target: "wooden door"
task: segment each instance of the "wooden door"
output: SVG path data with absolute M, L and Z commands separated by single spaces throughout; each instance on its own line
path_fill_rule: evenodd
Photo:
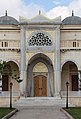
M 8 82 L 9 84 L 8 79 L 8 75 L 3 75 L 2 78 L 2 91 L 8 91 Z
M 72 91 L 78 91 L 78 75 L 72 75 Z
M 44 76 L 40 76 L 42 75 L 34 77 L 34 96 L 39 97 L 43 97 L 47 96 L 47 78 Z

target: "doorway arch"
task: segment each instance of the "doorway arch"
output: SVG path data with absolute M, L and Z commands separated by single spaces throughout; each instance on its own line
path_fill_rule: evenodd
M 46 88 L 46 95 L 44 96 L 54 96 L 54 72 L 52 63 L 49 57 L 41 53 L 39 53 L 35 55 L 29 60 L 27 70 L 27 87 L 26 88 L 27 92 L 27 96 L 35 96 L 34 93 L 34 80 L 33 79 L 37 77 L 35 76 L 39 76 L 42 77 L 42 75 L 44 79 L 46 76 L 47 81 L 46 86 L 47 90 Z M 37 70 L 36 67 L 38 67 L 38 68 Z M 41 66 L 41 69 L 38 69 L 40 68 Z M 42 78 L 41 79 L 42 81 Z
M 66 91 L 66 83 L 68 80 L 69 84 L 69 91 L 78 91 L 78 69 L 77 65 L 73 62 L 71 61 L 69 61 L 65 63 L 64 64 L 62 68 L 62 73 L 61 77 L 62 75 L 61 80 L 61 87 L 62 91 Z
M 6 66 L 5 66 L 3 75 L 2 76 L 2 80 L 3 78 L 2 83 L 2 91 L 9 91 L 10 89 L 10 82 L 14 83 L 13 84 L 13 91 L 15 92 L 19 92 L 19 85 L 17 81 L 15 80 L 15 76 L 18 77 L 19 77 L 19 68 L 17 64 L 13 61 L 8 61 L 7 63 L 6 61 Z

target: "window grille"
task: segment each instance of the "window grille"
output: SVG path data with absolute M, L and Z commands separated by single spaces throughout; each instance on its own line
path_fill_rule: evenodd
M 29 46 L 51 46 L 52 45 L 52 41 L 51 40 L 48 36 L 43 33 L 39 33 L 33 36 L 32 37 L 29 41 Z

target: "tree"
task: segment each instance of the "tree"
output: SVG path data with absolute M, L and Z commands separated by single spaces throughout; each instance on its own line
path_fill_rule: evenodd
M 6 62 L 1 60 L 0 61 L 0 93 L 2 90 L 2 75 L 3 75 L 6 64 Z
M 8 75 L 12 77 L 14 79 L 15 79 L 19 84 L 22 80 L 21 81 L 19 76 L 16 76 L 18 75 L 13 72 L 16 72 L 12 70 L 9 64 L 5 61 L 0 60 L 0 92 L 2 92 L 2 79 L 3 79 L 2 75 Z M 12 109 L 12 87 L 13 83 L 11 81 L 10 83 L 10 109 Z
M 1 59 L 0 64 L 0 79 L 2 79 L 2 75 L 8 75 L 12 77 L 12 79 L 15 79 L 18 83 L 22 82 L 22 79 L 19 78 L 21 77 L 16 74 L 16 70 L 12 70 L 9 64 L 5 61 L 2 61 Z
M 4 72 L 5 74 L 4 70 L 6 66 L 6 61 L 2 61 L 1 59 L 0 64 L 0 79 L 2 79 L 2 76 Z

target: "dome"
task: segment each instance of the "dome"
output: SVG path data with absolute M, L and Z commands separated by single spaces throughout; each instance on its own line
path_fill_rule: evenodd
M 0 25 L 18 25 L 19 23 L 15 18 L 8 16 L 7 15 L 7 11 L 5 15 L 5 16 L 0 17 Z
M 81 23 L 81 18 L 77 16 L 72 16 L 65 18 L 62 22 L 62 24 L 67 25 L 80 25 Z

